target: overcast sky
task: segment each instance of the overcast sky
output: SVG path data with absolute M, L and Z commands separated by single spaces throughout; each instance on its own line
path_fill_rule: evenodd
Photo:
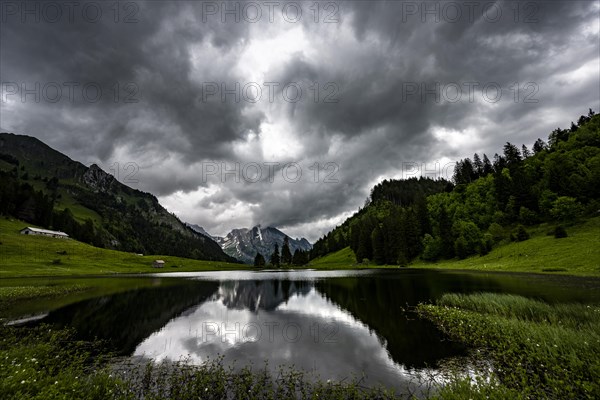
M 488 2 L 411 2 L 403 1 L 259 2 L 144 1 L 6 2 L 0 4 L 0 79 L 2 83 L 0 126 L 5 131 L 34 136 L 84 164 L 96 163 L 130 186 L 155 194 L 164 206 L 185 221 L 201 225 L 212 234 L 223 235 L 232 229 L 259 224 L 277 226 L 292 236 L 304 236 L 312 242 L 362 206 L 372 186 L 382 179 L 414 174 L 417 169 L 439 177 L 448 177 L 450 163 L 478 152 L 492 157 L 506 141 L 528 145 L 557 127 L 566 127 L 589 109 L 600 110 L 600 1 Z

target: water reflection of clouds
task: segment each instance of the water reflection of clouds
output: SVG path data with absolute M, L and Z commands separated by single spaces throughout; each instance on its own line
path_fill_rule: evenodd
M 172 320 L 159 331 L 154 333 L 138 346 L 134 355 L 150 357 L 155 360 L 177 360 L 188 357 L 192 363 L 199 363 L 222 355 L 227 363 L 236 363 L 239 367 L 251 364 L 261 368 L 266 359 L 273 370 L 282 365 L 292 365 L 296 368 L 317 373 L 323 379 L 342 379 L 366 375 L 368 383 L 380 383 L 387 386 L 404 387 L 411 374 L 393 361 L 376 335 L 365 325 L 324 297 L 313 288 L 306 293 L 294 293 L 272 310 L 227 308 L 222 296 L 203 303 L 186 314 Z
M 324 320 L 329 320 L 337 322 L 345 323 L 349 325 L 359 325 L 368 329 L 362 322 L 357 320 L 350 314 L 340 309 L 340 307 L 334 304 L 328 299 L 315 292 L 317 291 L 313 288 L 308 296 L 304 296 L 296 294 L 292 295 L 285 303 L 279 305 L 276 309 L 281 311 L 309 315 L 315 317 L 319 317 Z

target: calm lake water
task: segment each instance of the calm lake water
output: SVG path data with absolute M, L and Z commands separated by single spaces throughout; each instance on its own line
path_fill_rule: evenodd
M 175 361 L 185 358 L 196 364 L 221 355 L 227 364 L 242 366 L 251 364 L 263 369 L 265 360 L 274 372 L 281 364 L 312 372 L 324 379 L 338 380 L 364 376 L 366 385 L 378 384 L 404 391 L 415 372 L 436 369 L 448 359 L 465 355 L 466 349 L 444 337 L 431 323 L 419 319 L 409 309 L 420 302 L 431 302 L 448 292 L 496 292 L 520 294 L 550 302 L 600 302 L 600 280 L 550 276 L 445 272 L 404 269 L 402 270 L 262 272 L 221 272 L 165 274 L 144 277 L 98 278 L 106 288 L 120 284 L 121 292 L 108 294 L 101 290 L 83 296 L 76 294 L 57 303 L 34 301 L 21 305 L 14 316 L 34 313 L 40 317 L 34 322 L 75 327 L 83 338 L 105 338 L 114 351 L 126 356 Z

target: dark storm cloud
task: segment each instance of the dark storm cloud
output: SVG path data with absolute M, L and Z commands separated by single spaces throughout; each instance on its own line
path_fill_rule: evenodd
M 112 3 L 86 2 L 101 6 L 103 16 L 97 23 L 91 23 L 76 13 L 72 23 L 65 17 L 57 23 L 47 23 L 41 22 L 22 23 L 19 15 L 8 15 L 2 25 L 2 68 L 3 82 L 24 83 L 28 89 L 38 83 L 42 86 L 54 81 L 64 88 L 65 81 L 77 84 L 73 101 L 61 101 L 55 104 L 37 103 L 32 96 L 25 98 L 29 110 L 33 109 L 21 128 L 22 132 L 36 134 L 62 148 L 72 149 L 85 146 L 101 159 L 109 157 L 113 148 L 121 143 L 135 143 L 143 148 L 148 142 L 159 141 L 165 148 L 193 158 L 194 151 L 204 155 L 222 155 L 222 144 L 234 139 L 246 129 L 255 127 L 261 116 L 248 120 L 241 118 L 240 113 L 243 105 L 219 102 L 201 103 L 201 87 L 191 79 L 190 44 L 208 41 L 226 52 L 229 45 L 244 34 L 244 24 L 204 24 L 198 13 L 200 3 L 158 2 L 132 2 L 140 7 L 135 14 L 136 23 L 115 22 L 111 13 Z M 210 60 L 205 60 L 206 68 L 202 71 L 209 79 L 234 80 L 221 65 L 212 65 Z M 51 113 L 67 113 L 88 120 L 90 126 L 82 125 L 80 120 L 66 125 L 60 121 L 53 121 L 43 114 L 46 108 Z M 88 100 L 83 96 L 80 88 L 88 83 L 102 90 L 102 98 L 96 102 L 93 87 Z M 180 131 L 187 139 L 185 145 L 174 145 L 164 133 Z M 92 131 L 80 142 L 72 139 L 80 136 L 83 127 Z M 40 127 L 57 124 L 60 129 L 41 131 Z M 88 148 L 90 135 L 95 138 L 93 148 Z M 119 93 L 119 100 L 115 104 L 115 93 Z M 145 121 L 135 121 L 142 114 Z M 126 88 L 127 82 L 134 85 Z
M 430 94 L 422 101 L 420 88 L 418 94 L 412 95 L 408 92 L 414 83 L 430 89 L 437 83 L 442 85 L 471 82 L 478 85 L 477 93 L 484 84 L 493 83 L 502 87 L 505 100 L 512 83 L 541 82 L 547 77 L 574 69 L 574 60 L 561 58 L 560 52 L 572 44 L 572 30 L 598 19 L 598 12 L 590 12 L 593 2 L 546 2 L 534 3 L 500 2 L 495 3 L 503 17 L 496 22 L 489 21 L 496 18 L 490 10 L 488 18 L 482 11 L 485 3 L 474 2 L 472 20 L 465 15 L 456 22 L 444 22 L 444 13 L 439 10 L 440 23 L 423 22 L 422 17 L 431 22 L 435 16 L 408 13 L 407 3 L 413 4 L 419 8 L 438 3 L 402 2 L 371 2 L 354 1 L 343 3 L 359 40 L 365 40 L 371 34 L 381 41 L 379 49 L 371 49 L 370 57 L 357 64 L 355 58 L 346 59 L 346 50 L 333 47 L 331 51 L 339 54 L 337 66 L 341 72 L 338 76 L 325 65 L 307 66 L 295 59 L 285 71 L 284 82 L 308 79 L 313 75 L 327 75 L 342 88 L 340 95 L 341 103 L 339 107 L 323 107 L 318 104 L 308 104 L 300 124 L 323 124 L 327 131 L 341 132 L 346 135 L 362 134 L 367 129 L 390 124 L 399 134 L 422 135 L 428 126 L 438 123 L 451 127 L 460 127 L 463 118 L 473 111 L 473 105 L 461 103 L 441 105 Z M 524 106 L 522 102 L 512 102 L 506 112 L 490 116 L 499 120 L 505 117 L 518 118 L 532 110 L 531 106 Z M 588 38 L 597 42 L 582 46 L 578 62 L 598 59 L 598 36 Z M 541 102 L 553 100 L 552 88 L 542 87 L 538 98 Z M 422 68 L 430 57 L 433 66 L 430 70 Z M 519 4 L 522 9 L 518 19 L 514 13 Z M 598 92 L 590 87 L 591 102 Z M 524 4 L 535 4 L 534 8 L 525 8 Z M 464 5 L 461 12 L 466 13 L 468 8 Z
M 33 101 L 31 95 L 21 102 L 18 94 L 0 105 L 0 125 L 15 132 L 36 136 L 76 159 L 105 162 L 127 156 L 140 165 L 140 188 L 162 196 L 210 187 L 211 193 L 187 205 L 179 215 L 220 233 L 238 225 L 235 221 L 215 222 L 226 207 L 237 207 L 249 222 L 306 228 L 360 207 L 377 177 L 398 175 L 406 161 L 420 163 L 471 156 L 475 150 L 492 156 L 506 140 L 530 145 L 538 136 L 543 138 L 558 125 L 565 126 L 590 107 L 600 107 L 598 1 L 487 2 L 334 1 L 337 23 L 315 23 L 311 9 L 304 7 L 301 21 L 295 24 L 281 19 L 284 2 L 275 10 L 275 22 L 269 22 L 265 6 L 259 23 L 228 20 L 222 24 L 220 15 L 207 14 L 207 6 L 241 8 L 246 3 L 136 1 L 134 10 L 122 4 L 117 22 L 110 2 L 80 2 L 80 11 L 87 4 L 101 4 L 103 16 L 93 24 L 76 12 L 74 23 L 65 16 L 57 23 L 26 21 L 3 4 L 22 6 L 22 2 L 3 3 L 0 27 L 0 71 L 4 95 L 7 83 L 31 85 L 58 82 L 93 83 L 102 89 L 103 96 L 97 103 L 85 99 L 77 89 L 74 101 Z M 258 66 L 241 57 L 255 42 L 276 37 L 298 28 L 309 46 L 290 41 L 289 46 L 267 48 L 253 56 L 274 61 L 258 80 L 300 83 L 308 96 L 310 83 L 334 84 L 336 103 L 305 101 L 294 103 L 279 100 L 266 105 L 202 97 L 207 83 L 243 84 Z M 206 162 L 262 162 L 275 155 L 279 163 L 300 162 L 304 175 L 300 182 L 242 182 L 202 179 L 202 169 Z M 338 164 L 337 183 L 312 182 L 308 167 L 315 162 Z M 263 126 L 275 122 L 283 135 L 298 140 L 288 151 L 265 142 L 277 142 Z M 482 97 L 481 88 L 488 83 L 501 87 L 502 100 L 494 103 Z M 446 101 L 443 90 L 456 83 L 463 89 L 460 102 Z M 433 88 L 441 84 L 441 102 L 432 94 L 421 95 L 421 88 Z M 475 83 L 474 101 L 468 101 L 467 82 Z M 321 20 L 331 12 L 323 1 L 319 16 Z M 514 82 L 519 87 L 519 99 L 514 102 Z M 529 94 L 538 102 L 526 103 L 522 97 Z M 136 23 L 124 23 L 127 16 L 137 19 Z M 312 240 L 321 232 L 306 232 Z M 462 13 L 456 18 L 452 4 Z M 448 136 L 437 134 L 443 127 Z

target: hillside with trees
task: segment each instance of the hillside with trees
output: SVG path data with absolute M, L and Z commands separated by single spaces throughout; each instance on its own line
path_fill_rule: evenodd
M 485 255 L 494 247 L 506 242 L 527 240 L 529 227 L 542 223 L 552 224 L 556 238 L 568 236 L 568 226 L 587 216 L 596 216 L 600 207 L 600 117 L 590 109 L 588 115 L 582 116 L 567 129 L 558 128 L 551 132 L 546 142 L 539 138 L 530 149 L 525 145 L 518 146 L 508 142 L 503 146 L 502 154 L 496 154 L 490 159 L 485 153 L 461 160 L 456 163 L 452 183 L 442 179 L 414 178 L 403 180 L 386 180 L 374 187 L 364 207 L 354 215 L 316 242 L 310 254 L 311 260 L 350 246 L 355 255 L 357 263 L 393 264 L 406 265 L 418 257 L 428 261 L 457 258 L 461 259 L 476 254 Z
M 236 260 L 223 252 L 218 244 L 211 239 L 194 231 L 161 206 L 155 196 L 128 187 L 95 165 L 88 167 L 67 157 L 33 137 L 4 133 L 0 133 L 0 215 L 10 216 L 46 228 L 64 231 L 77 240 L 99 247 L 138 253 L 171 255 L 195 259 L 236 262 Z

